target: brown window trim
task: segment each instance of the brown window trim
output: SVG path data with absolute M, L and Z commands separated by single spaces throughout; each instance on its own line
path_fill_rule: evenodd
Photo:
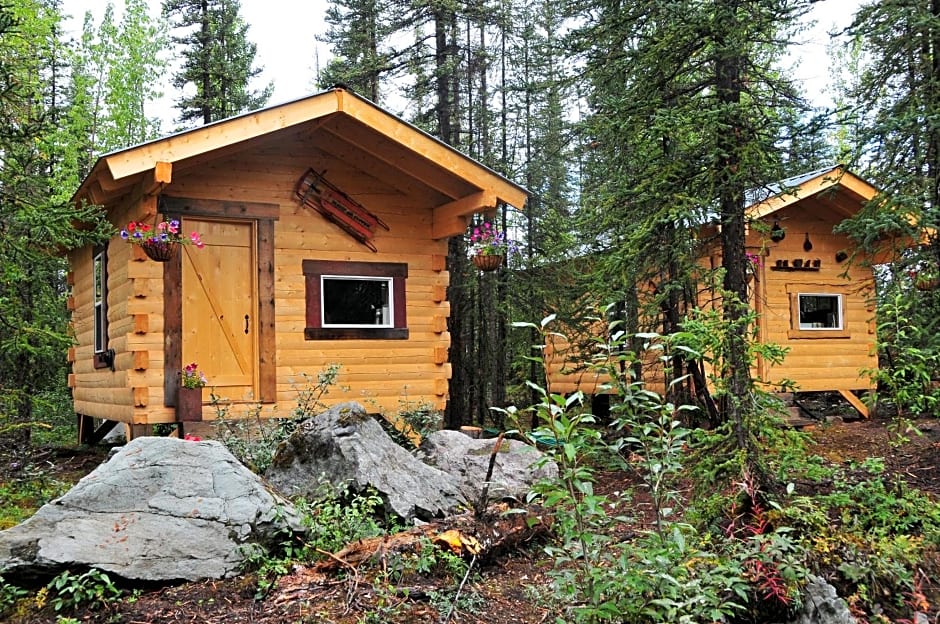
M 790 326 L 788 330 L 788 338 L 797 340 L 830 339 L 851 339 L 851 333 L 848 327 L 847 317 L 848 295 L 848 286 L 819 283 L 792 283 L 786 285 L 786 291 L 788 295 L 790 306 Z M 841 296 L 841 309 L 843 329 L 799 329 L 799 297 L 800 293 L 805 294 L 815 293 Z
M 306 340 L 406 340 L 409 336 L 406 313 L 405 281 L 408 276 L 408 264 L 402 263 L 358 262 L 304 260 L 301 265 L 305 277 L 306 323 L 304 334 Z M 320 301 L 320 289 L 322 275 L 330 275 L 392 278 L 392 298 L 394 313 L 394 328 L 322 328 Z
M 108 257 L 106 245 L 95 245 L 92 249 L 92 303 L 93 339 L 93 368 L 98 369 L 110 368 L 114 370 L 115 351 L 109 347 L 108 298 L 108 289 L 107 285 L 108 275 Z M 103 333 L 102 340 L 103 346 L 102 350 L 96 350 L 96 343 L 97 321 L 94 307 L 96 294 L 95 289 L 96 271 L 95 260 L 100 254 L 102 258 L 102 277 L 103 281 L 102 288 L 102 304 L 103 324 L 102 329 Z

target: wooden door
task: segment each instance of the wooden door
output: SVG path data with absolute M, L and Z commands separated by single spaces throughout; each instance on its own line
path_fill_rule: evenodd
M 201 219 L 185 219 L 182 224 L 184 232 L 199 231 L 206 245 L 201 250 L 191 245 L 183 246 L 182 269 L 182 316 L 181 349 L 183 366 L 195 361 L 208 378 L 208 388 L 221 398 L 233 401 L 252 401 L 258 398 L 257 279 L 254 224 L 247 222 Z M 204 391 L 204 401 L 209 399 L 209 391 Z

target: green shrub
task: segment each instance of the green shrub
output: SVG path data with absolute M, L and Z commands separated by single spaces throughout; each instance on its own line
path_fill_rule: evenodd
M 290 437 L 304 419 L 314 416 L 326 408 L 322 400 L 336 381 L 341 366 L 331 363 L 314 378 L 306 373 L 301 374 L 302 383 L 294 385 L 297 395 L 296 404 L 289 418 L 267 418 L 263 416 L 262 404 L 256 404 L 244 418 L 229 418 L 229 405 L 212 393 L 212 404 L 216 411 L 215 435 L 240 462 L 257 474 L 263 474 L 270 465 L 279 445 Z
M 333 552 L 359 539 L 381 535 L 386 532 L 386 526 L 379 522 L 379 518 L 383 512 L 384 502 L 375 490 L 370 489 L 361 493 L 351 492 L 347 485 L 335 487 L 328 483 L 322 483 L 316 495 L 311 502 L 303 499 L 295 500 L 295 505 L 302 518 L 302 522 L 306 529 L 305 548 L 312 557 L 317 551 Z
M 27 596 L 29 592 L 25 589 L 7 582 L 3 576 L 0 576 L 0 616 L 15 605 L 17 601 Z
M 72 485 L 52 476 L 45 466 L 26 463 L 18 472 L 15 479 L 0 481 L 0 530 L 6 529 L 18 524 L 33 515 L 38 508 L 66 492 Z
M 66 570 L 54 578 L 47 586 L 50 592 L 52 606 L 56 612 L 63 610 L 73 610 L 80 607 L 99 608 L 117 600 L 122 596 L 121 592 L 112 582 L 107 574 L 99 570 L 93 568 L 83 573 L 76 575 Z
M 359 539 L 381 535 L 386 531 L 378 520 L 379 512 L 383 505 L 382 499 L 373 491 L 365 493 L 351 493 L 347 487 L 336 488 L 324 483 L 313 501 L 298 499 L 293 503 L 307 532 L 305 536 L 298 536 L 286 529 L 280 543 L 271 550 L 255 545 L 243 551 L 245 571 L 255 571 L 257 578 L 257 598 L 262 598 L 270 591 L 277 579 L 287 573 L 294 563 L 308 563 Z

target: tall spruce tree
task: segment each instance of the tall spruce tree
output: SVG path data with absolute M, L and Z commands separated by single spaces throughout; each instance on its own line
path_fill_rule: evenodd
M 260 90 L 252 90 L 251 81 L 261 73 L 262 68 L 254 66 L 257 46 L 247 39 L 248 26 L 239 15 L 240 7 L 238 0 L 163 0 L 163 12 L 171 21 L 172 27 L 182 33 L 173 37 L 173 42 L 182 47 L 183 66 L 174 76 L 173 85 L 180 90 L 190 86 L 195 92 L 191 95 L 182 95 L 175 106 L 180 110 L 180 121 L 185 123 L 197 120 L 205 124 L 262 107 L 268 100 L 273 89 L 270 84 Z
M 920 275 L 940 275 L 940 86 L 940 4 L 937 0 L 914 2 L 891 2 L 880 0 L 862 5 L 849 29 L 859 47 L 852 61 L 862 69 L 847 86 L 844 96 L 848 111 L 842 114 L 848 140 L 843 145 L 854 149 L 854 163 L 881 186 L 879 197 L 843 228 L 870 251 L 881 252 L 882 257 L 894 260 L 876 274 L 879 278 L 878 340 L 881 366 L 878 379 L 882 392 L 895 402 L 898 412 L 935 412 L 940 393 L 930 382 L 940 368 L 940 302 L 933 291 L 920 292 L 912 287 Z M 921 241 L 923 245 L 911 246 L 910 241 Z
M 656 285 L 656 317 L 666 319 L 665 330 L 673 330 L 685 305 L 695 301 L 691 287 L 696 254 L 690 227 L 716 216 L 721 225 L 724 333 L 720 357 L 725 401 L 718 417 L 732 424 L 737 445 L 746 450 L 751 447 L 746 418 L 751 388 L 747 351 L 747 322 L 744 232 L 745 191 L 781 177 L 783 169 L 778 147 L 783 127 L 781 109 L 801 105 L 793 87 L 773 68 L 787 41 L 787 32 L 807 5 L 801 0 L 713 0 L 709 1 L 606 3 L 584 9 L 585 23 L 576 36 L 586 57 L 592 113 L 585 125 L 585 143 L 592 146 L 586 157 L 585 191 L 591 194 L 585 205 L 586 240 L 606 256 L 600 275 L 605 282 L 622 284 L 627 310 L 637 297 L 629 292 L 639 283 Z
M 319 83 L 325 87 L 342 84 L 377 103 L 380 101 L 380 83 L 390 69 L 390 54 L 382 50 L 388 45 L 389 27 L 388 5 L 378 0 L 334 0 L 326 11 L 325 20 L 329 27 L 323 41 L 331 44 L 334 57 L 318 78 Z

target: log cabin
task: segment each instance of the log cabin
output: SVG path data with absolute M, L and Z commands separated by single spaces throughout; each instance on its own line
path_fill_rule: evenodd
M 528 196 L 526 190 L 367 100 L 339 87 L 304 98 L 256 111 L 101 156 L 72 199 L 101 206 L 117 231 L 134 222 L 152 226 L 177 220 L 183 233 L 198 232 L 204 245 L 175 245 L 169 258 L 151 259 L 143 246 L 116 235 L 103 245 L 69 252 L 69 305 L 75 344 L 70 351 L 70 383 L 82 441 L 94 441 L 119 422 L 128 426 L 128 437 L 145 433 L 155 424 L 214 418 L 220 405 L 230 417 L 257 411 L 272 417 L 288 416 L 309 380 L 331 365 L 339 365 L 339 376 L 327 399 L 361 401 L 371 413 L 395 412 L 403 401 L 443 408 L 449 394 L 447 238 L 465 233 L 469 216 L 493 210 L 501 202 L 521 209 Z M 207 379 L 192 409 L 180 390 L 181 370 L 192 362 Z
M 872 381 L 866 372 L 878 369 L 875 340 L 873 264 L 879 259 L 862 254 L 848 236 L 833 231 L 838 224 L 855 214 L 878 193 L 875 187 L 841 166 L 830 166 L 791 178 L 750 193 L 746 214 L 750 224 L 746 236 L 746 249 L 754 260 L 749 292 L 750 304 L 758 315 L 757 342 L 778 344 L 790 349 L 781 366 L 757 359 L 752 375 L 774 391 L 784 379 L 792 381 L 798 391 L 837 391 L 865 417 L 869 410 L 858 394 L 872 389 Z M 545 359 L 549 385 L 554 391 L 567 394 L 579 390 L 591 395 L 608 380 L 578 362 L 579 358 L 563 339 L 547 344 Z M 700 262 L 707 268 L 721 267 L 720 247 L 711 244 Z M 650 389 L 662 391 L 662 375 L 652 371 L 647 379 Z M 716 227 L 712 224 L 701 229 L 701 239 L 715 238 Z M 700 306 L 715 300 L 715 292 L 700 293 Z

